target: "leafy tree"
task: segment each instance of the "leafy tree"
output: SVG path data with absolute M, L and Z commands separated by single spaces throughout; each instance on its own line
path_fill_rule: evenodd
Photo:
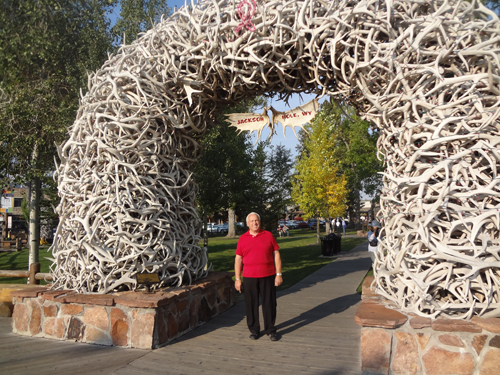
M 120 10 L 120 17 L 112 28 L 112 32 L 116 40 L 121 40 L 122 43 L 129 44 L 137 38 L 139 34 L 152 28 L 154 24 L 160 22 L 162 16 L 168 16 L 171 10 L 167 5 L 167 0 L 121 0 L 119 2 Z
M 229 224 L 228 237 L 235 236 L 234 220 L 236 211 L 243 209 L 246 204 L 252 178 L 252 146 L 249 135 L 245 133 L 238 134 L 236 128 L 228 126 L 222 114 L 218 120 L 219 125 L 214 127 L 206 134 L 201 142 L 204 150 L 195 170 L 195 178 L 199 188 L 197 198 L 205 223 L 207 215 L 215 214 L 223 210 L 228 210 Z M 258 107 L 262 107 L 265 103 L 263 98 L 259 97 L 227 109 L 226 113 L 235 113 L 253 111 Z
M 377 195 L 381 182 L 378 172 L 382 170 L 382 164 L 377 158 L 377 148 L 378 130 L 370 128 L 370 124 L 359 117 L 353 107 L 341 102 L 331 100 L 323 103 L 321 109 L 316 118 L 323 121 L 329 125 L 328 139 L 334 150 L 332 156 L 335 160 L 340 172 L 346 177 L 348 193 L 347 204 L 351 219 L 356 216 L 356 222 L 360 223 L 360 192 L 362 191 L 369 195 Z
M 106 14 L 113 2 L 62 0 L 22 0 L 16 1 L 2 0 L 0 8 L 0 76 L 4 99 L 0 111 L 0 152 L 3 156 L 0 162 L 0 174 L 6 179 L 22 182 L 32 181 L 30 229 L 34 236 L 30 242 L 33 247 L 30 252 L 30 263 L 38 262 L 38 203 L 41 179 L 47 172 L 53 170 L 54 144 L 59 143 L 66 138 L 68 126 L 73 122 L 78 104 L 78 91 L 86 82 L 86 71 L 96 69 L 105 60 L 107 51 L 111 46 L 111 39 L 107 31 L 109 23 Z
M 286 207 L 291 201 L 291 179 L 293 164 L 291 155 L 291 151 L 284 146 L 270 146 L 270 140 L 259 142 L 253 153 L 252 159 L 253 175 L 251 182 L 250 196 L 248 196 L 247 201 L 249 205 L 249 211 L 253 211 L 258 212 L 261 218 L 261 224 L 264 229 L 271 230 L 275 229 L 277 222 L 285 211 Z
M 109 38 L 105 32 L 108 22 L 105 18 L 107 6 L 98 1 L 73 1 L 33 0 L 9 1 L 3 0 L 0 9 L 0 69 L 1 85 L 9 102 L 0 110 L 1 148 L 5 157 L 1 160 L 2 172 L 10 177 L 41 176 L 48 170 L 53 169 L 54 142 L 60 142 L 66 138 L 68 125 L 73 122 L 78 104 L 78 89 L 86 84 L 86 73 L 102 64 L 110 47 Z
M 229 210 L 234 211 L 244 198 L 244 192 L 247 186 L 243 183 L 251 178 L 250 159 L 247 152 L 251 147 L 248 137 L 244 135 L 238 135 L 235 129 L 227 126 L 218 126 L 211 129 L 205 136 L 202 141 L 204 152 L 197 165 L 195 172 L 195 180 L 198 184 L 199 189 L 197 197 L 198 202 L 204 216 L 211 215 L 223 210 Z M 228 227 L 231 233 L 227 236 L 234 236 L 234 223 Z
M 113 41 L 118 37 L 112 34 L 110 21 L 108 16 L 117 4 L 117 0 L 0 0 L 0 155 L 0 178 L 11 182 L 26 183 L 32 180 L 32 195 L 30 199 L 30 231 L 35 236 L 29 244 L 34 245 L 30 252 L 30 263 L 38 262 L 39 206 L 41 179 L 54 169 L 55 143 L 59 144 L 66 139 L 69 126 L 73 123 L 78 109 L 79 90 L 87 84 L 87 72 L 99 68 L 114 48 Z M 114 32 L 136 27 L 138 32 L 130 34 L 131 38 L 159 19 L 159 15 L 168 10 L 165 1 L 151 1 L 121 0 L 122 18 Z M 140 5 L 146 10 L 142 13 L 135 10 Z
M 291 179 L 293 172 L 294 164 L 291 153 L 291 150 L 286 148 L 284 145 L 270 146 L 270 150 L 268 153 L 267 163 L 268 177 L 268 189 L 273 192 L 274 200 L 277 207 L 281 206 L 283 213 L 286 209 L 286 205 L 290 204 L 291 200 L 291 194 L 292 186 Z
M 316 116 L 311 123 L 305 127 L 309 134 L 305 139 L 302 150 L 295 168 L 296 172 L 292 181 L 292 197 L 305 213 L 305 217 L 329 217 L 342 216 L 346 208 L 345 204 L 347 192 L 346 177 L 340 173 L 339 162 L 335 155 L 335 143 L 331 142 L 332 130 L 330 124 L 321 116 Z M 318 227 L 318 243 L 319 241 L 319 224 Z

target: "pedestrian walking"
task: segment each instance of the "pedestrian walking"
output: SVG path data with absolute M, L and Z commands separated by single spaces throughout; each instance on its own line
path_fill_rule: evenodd
M 337 235 L 339 236 L 341 235 L 340 231 L 341 233 L 341 222 L 339 217 L 337 217 L 336 222 Z
M 345 220 L 346 219 L 342 218 L 341 223 L 343 231 L 343 235 L 347 234 L 346 233 L 346 229 L 347 225 Z

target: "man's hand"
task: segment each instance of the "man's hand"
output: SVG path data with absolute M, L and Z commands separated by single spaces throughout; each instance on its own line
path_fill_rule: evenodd
M 240 280 L 236 280 L 235 283 L 235 288 L 240 294 L 241 292 L 242 281 Z
M 235 260 L 234 271 L 235 269 L 235 288 L 240 294 L 242 285 L 241 277 L 242 273 L 241 274 L 242 266 L 242 256 L 238 255 L 236 255 Z
M 275 285 L 276 287 L 280 286 L 283 282 L 283 280 L 282 276 L 278 276 L 278 274 L 275 278 Z

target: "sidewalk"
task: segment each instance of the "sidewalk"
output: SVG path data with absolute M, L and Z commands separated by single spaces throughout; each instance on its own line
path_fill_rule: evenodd
M 361 374 L 360 353 L 360 328 L 354 321 L 354 315 L 361 298 L 355 291 L 371 264 L 365 242 L 278 295 L 278 328 L 282 340 L 271 343 L 266 336 L 254 341 L 248 339 L 249 332 L 246 326 L 243 303 L 239 303 L 228 311 L 163 348 L 152 351 L 125 349 L 18 336 L 11 333 L 10 318 L 0 318 L 0 366 L 3 374 L 114 374 L 118 375 L 147 374 L 312 374 Z

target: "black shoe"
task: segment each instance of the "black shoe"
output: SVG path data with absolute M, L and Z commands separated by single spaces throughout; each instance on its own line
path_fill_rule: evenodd
M 269 333 L 270 340 L 273 341 L 278 341 L 279 339 L 278 335 L 276 334 L 278 333 L 271 333 L 270 335 Z
M 258 339 L 258 335 L 254 333 L 250 334 L 249 338 L 252 340 L 256 340 Z

